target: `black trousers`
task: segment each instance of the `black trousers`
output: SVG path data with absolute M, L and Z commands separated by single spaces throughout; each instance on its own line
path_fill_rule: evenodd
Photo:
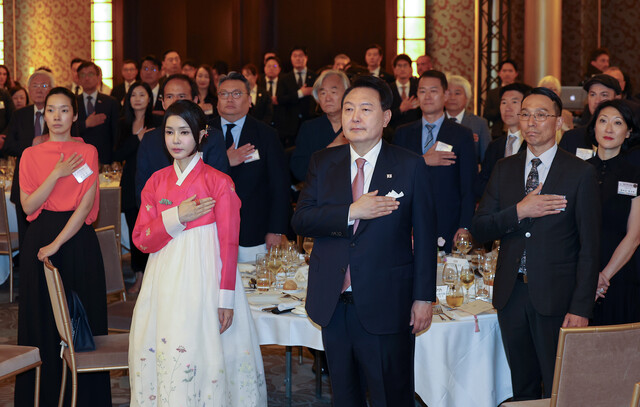
M 521 281 L 517 280 L 510 298 L 505 307 L 498 311 L 498 318 L 505 350 L 511 373 L 514 401 L 539 399 L 544 395 L 545 399 L 551 397 L 556 354 L 560 328 L 564 320 L 564 316 L 545 316 L 537 313 L 532 304 L 529 296 L 528 285 Z M 544 392 L 540 384 L 544 383 Z
M 367 406 L 366 393 L 368 389 L 371 407 L 383 406 L 398 407 L 415 405 L 414 384 L 414 353 L 415 337 L 411 332 L 411 327 L 407 326 L 406 332 L 386 335 L 375 335 L 366 331 L 358 319 L 356 308 L 354 304 L 339 302 L 329 324 L 322 329 L 323 343 L 327 358 L 332 388 L 332 401 L 334 407 L 346 407 Z

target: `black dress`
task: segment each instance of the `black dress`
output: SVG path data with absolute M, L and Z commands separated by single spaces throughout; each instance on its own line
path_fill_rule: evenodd
M 601 262 L 601 271 L 607 265 L 617 247 L 627 233 L 627 224 L 631 208 L 631 201 L 638 196 L 637 187 L 635 196 L 626 195 L 619 192 L 619 187 L 621 182 L 636 184 L 640 183 L 640 169 L 628 163 L 621 154 L 603 162 L 597 155 L 588 161 L 596 167 L 600 188 L 602 207 Z M 640 273 L 633 258 L 611 278 L 609 287 L 604 299 L 598 299 L 594 308 L 594 315 L 591 325 L 607 325 L 640 322 Z

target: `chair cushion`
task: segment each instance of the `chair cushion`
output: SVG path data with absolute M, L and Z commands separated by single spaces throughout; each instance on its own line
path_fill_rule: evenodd
M 3 377 L 24 368 L 38 363 L 40 359 L 39 349 L 36 347 L 9 345 L 0 345 L 0 377 Z
M 132 301 L 120 301 L 108 305 L 107 312 L 108 310 L 108 330 L 129 331 L 131 326 L 133 311 L 136 303 Z
M 543 399 L 541 400 L 518 401 L 512 402 L 506 402 L 501 404 L 502 407 L 549 407 L 552 399 Z
M 16 232 L 12 232 L 10 233 L 11 241 L 11 245 L 12 251 L 15 251 L 19 249 L 18 233 Z M 8 252 L 7 237 L 6 233 L 5 235 L 0 235 L 0 251 L 3 252 Z
M 121 334 L 94 336 L 96 347 L 96 351 L 76 353 L 76 365 L 79 370 L 86 369 L 95 369 L 102 368 L 105 370 L 116 369 L 120 368 L 124 369 L 128 368 L 128 357 L 129 335 L 128 333 Z M 68 354 L 68 347 L 64 352 Z

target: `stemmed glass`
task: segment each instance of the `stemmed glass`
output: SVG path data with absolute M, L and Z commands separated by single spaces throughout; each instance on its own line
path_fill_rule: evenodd
M 443 281 L 447 286 L 451 286 L 455 285 L 459 278 L 458 267 L 454 264 L 446 263 L 443 270 Z
M 309 264 L 310 255 L 312 251 L 314 243 L 314 239 L 309 237 L 305 237 L 303 241 L 303 248 L 306 254 L 305 259 L 306 263 Z
M 497 255 L 493 252 L 486 254 L 481 271 L 483 277 L 483 281 L 485 288 L 488 292 L 488 299 L 492 299 L 492 294 L 497 262 Z
M 469 291 L 471 287 L 475 281 L 475 277 L 473 272 L 471 268 L 467 266 L 463 266 L 460 275 L 460 281 L 462 285 L 467 291 L 464 298 L 467 303 L 469 299 Z
M 462 305 L 464 301 L 464 295 L 461 288 L 455 284 L 447 288 L 446 299 L 447 305 L 451 308 L 456 308 Z
M 457 249 L 465 256 L 471 251 L 472 247 L 471 234 L 465 230 L 457 235 L 454 243 Z

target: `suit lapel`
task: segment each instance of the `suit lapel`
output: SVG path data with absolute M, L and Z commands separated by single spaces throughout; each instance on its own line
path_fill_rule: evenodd
M 236 148 L 244 145 L 248 143 L 252 143 L 252 144 L 256 145 L 254 138 L 255 132 L 253 131 L 253 127 L 254 123 L 253 123 L 248 115 L 245 118 L 245 122 L 242 129 L 240 136 L 238 140 L 238 144 Z M 257 151 L 257 145 L 256 148 Z
M 413 139 L 412 143 L 414 144 L 412 151 L 413 151 L 421 155 L 422 155 L 423 148 L 422 143 L 422 121 L 420 118 L 415 124 L 414 131 L 410 133 L 412 133 L 416 135 Z
M 554 187 L 558 180 L 558 179 L 562 178 L 562 172 L 564 165 L 563 161 L 563 157 L 561 157 L 562 152 L 558 149 L 555 155 L 541 191 L 541 194 L 548 194 L 549 192 L 554 190 Z
M 341 147 L 336 147 L 337 154 L 328 170 L 327 179 L 332 181 L 335 186 L 335 190 L 331 192 L 338 198 L 338 202 L 351 203 L 353 202 L 351 189 L 350 154 L 349 144 Z

